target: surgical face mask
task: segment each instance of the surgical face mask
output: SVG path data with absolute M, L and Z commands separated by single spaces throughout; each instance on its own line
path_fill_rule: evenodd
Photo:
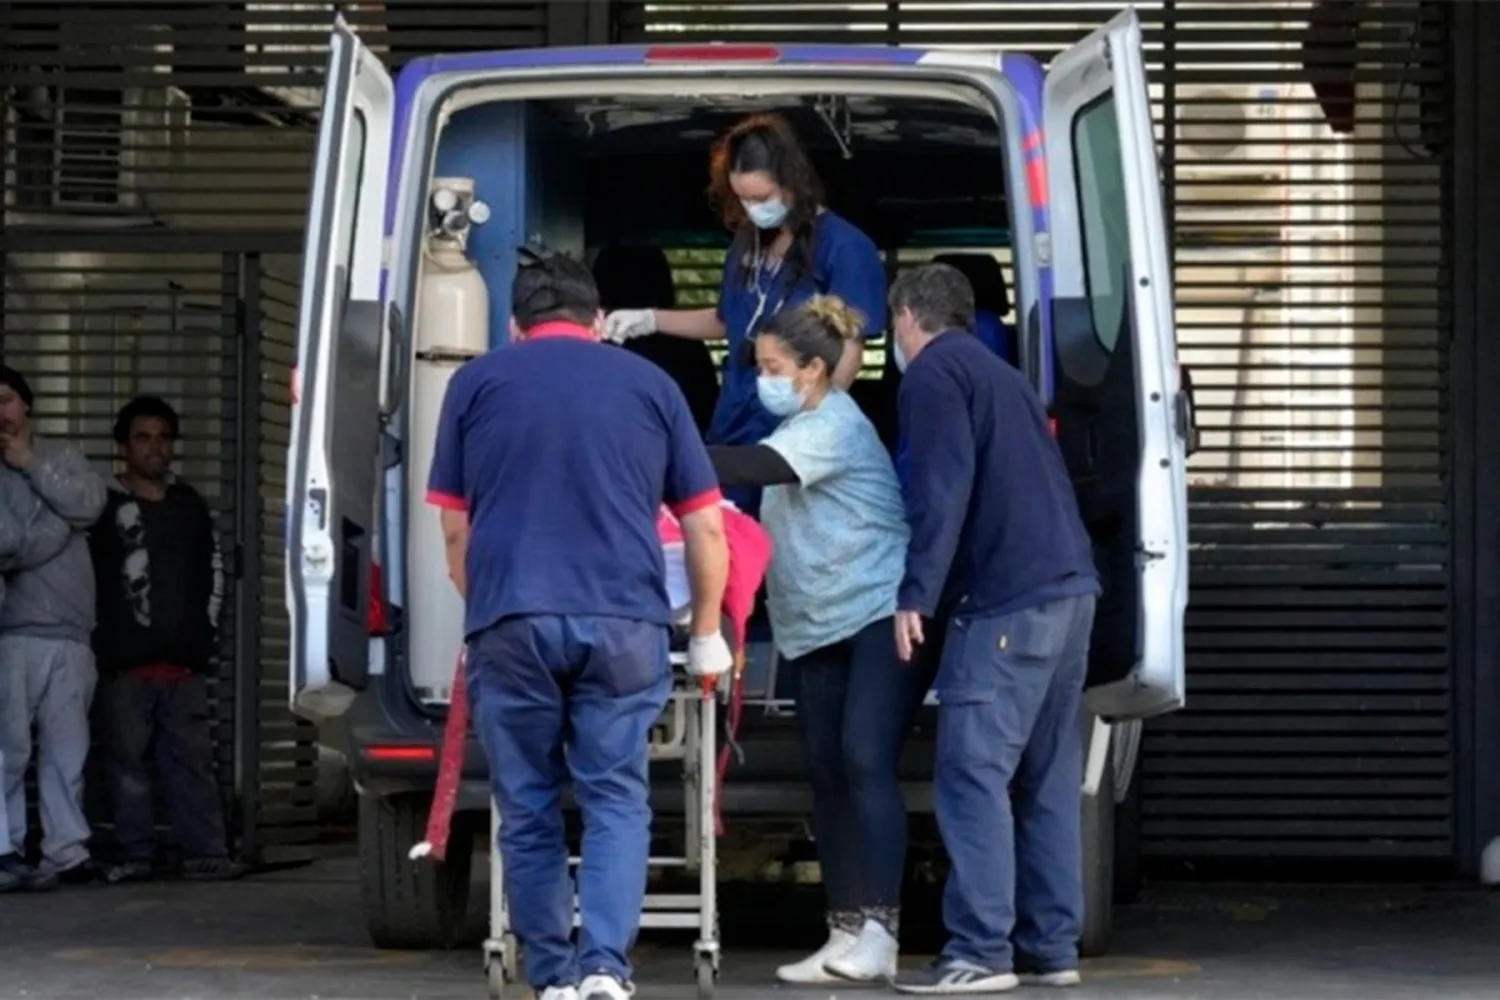
M 786 417 L 801 411 L 805 400 L 805 393 L 797 389 L 789 376 L 776 376 L 760 375 L 757 379 L 757 395 L 763 407 L 772 414 L 781 417 Z
M 892 333 L 890 337 L 894 361 L 898 372 L 905 373 L 908 366 L 908 360 L 896 334 Z
M 765 201 L 753 203 L 742 200 L 742 204 L 752 225 L 761 230 L 768 230 L 780 227 L 787 217 L 789 209 L 779 198 L 773 198 Z

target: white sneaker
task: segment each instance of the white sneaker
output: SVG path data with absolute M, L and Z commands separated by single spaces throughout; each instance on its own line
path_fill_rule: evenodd
M 839 980 L 825 969 L 827 963 L 848 951 L 859 940 L 856 936 L 840 929 L 832 929 L 826 943 L 810 956 L 798 962 L 780 967 L 776 970 L 776 978 L 783 983 L 805 985 L 833 983 Z
M 1022 972 L 1017 975 L 1022 985 L 1054 987 L 1069 987 L 1081 984 L 1081 975 L 1077 969 L 1059 969 L 1048 972 Z
M 545 988 L 540 994 L 537 1000 L 580 1000 L 577 988 L 570 986 L 554 986 Z
M 824 967 L 827 972 L 840 979 L 857 982 L 870 982 L 892 979 L 896 974 L 899 949 L 899 942 L 882 924 L 874 920 L 867 920 L 853 945 L 842 954 L 829 960 Z
M 584 977 L 575 995 L 581 1000 L 629 1000 L 635 993 L 633 985 L 624 983 L 612 975 L 604 974 L 595 974 Z

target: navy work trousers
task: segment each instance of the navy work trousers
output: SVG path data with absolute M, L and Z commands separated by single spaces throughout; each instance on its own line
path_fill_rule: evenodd
M 632 970 L 627 956 L 637 935 L 648 875 L 651 814 L 649 802 L 648 737 L 672 690 L 666 627 L 616 617 L 539 615 L 507 618 L 470 639 L 466 675 L 476 727 L 490 765 L 492 788 L 501 819 L 498 841 L 511 920 L 524 951 L 528 979 L 539 994 L 545 987 L 575 985 L 582 977 L 603 972 L 629 982 Z M 570 777 L 584 826 L 577 890 L 582 925 L 575 948 L 571 938 L 575 888 L 570 880 L 561 793 Z
M 949 938 L 943 956 L 997 970 L 1010 970 L 1017 959 L 1044 969 L 1076 969 L 1083 918 L 1082 859 L 1080 819 L 1083 754 L 1079 724 L 1095 598 L 1067 597 L 994 617 L 954 616 L 949 625 L 935 687 L 940 703 L 934 790 L 937 818 L 951 865 L 942 905 Z
M 928 678 L 920 664 L 903 664 L 896 656 L 893 620 L 886 616 L 849 638 L 787 661 L 784 666 L 797 682 L 797 714 L 814 795 L 813 824 L 830 914 L 857 914 L 872 908 L 895 908 L 900 906 L 909 823 L 897 772 L 902 749 L 926 691 Z

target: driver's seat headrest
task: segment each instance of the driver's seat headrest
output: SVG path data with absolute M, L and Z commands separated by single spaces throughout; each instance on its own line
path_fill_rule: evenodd
M 1011 307 L 1006 280 L 1001 266 L 994 256 L 986 253 L 951 253 L 934 256 L 933 262 L 952 266 L 965 276 L 973 287 L 976 309 L 990 312 L 1000 318 L 1009 314 Z
M 593 275 L 600 294 L 601 305 L 605 310 L 626 309 L 671 309 L 676 303 L 675 286 L 669 262 L 661 248 L 649 246 L 612 245 L 600 249 L 593 264 Z

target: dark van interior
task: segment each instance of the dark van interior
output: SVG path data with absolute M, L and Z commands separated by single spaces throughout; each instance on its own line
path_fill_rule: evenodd
M 712 305 L 728 236 L 706 199 L 708 157 L 713 140 L 745 115 L 772 110 L 788 118 L 819 169 L 830 207 L 863 229 L 885 253 L 888 273 L 937 255 L 969 276 L 979 308 L 1010 325 L 1003 351 L 1012 363 L 1020 362 L 1010 284 L 1000 258 L 1009 259 L 1010 235 L 1001 133 L 991 113 L 958 100 L 857 95 L 709 96 L 630 96 L 476 103 L 453 112 L 438 140 L 433 175 L 471 177 L 494 213 L 490 223 L 473 230 L 468 249 L 491 291 L 492 343 L 504 342 L 509 311 L 508 293 L 519 244 L 569 253 L 592 262 L 606 309 Z M 1135 635 L 1133 496 L 1134 468 L 1127 448 L 1116 462 L 1099 462 L 1093 453 L 1099 440 L 1120 441 L 1135 434 L 1132 387 L 1122 383 L 1109 393 L 1109 414 L 1095 405 L 1096 391 L 1059 399 L 1070 408 L 1059 436 L 1089 519 L 1106 585 L 1097 628 L 1112 641 L 1098 644 L 1090 679 L 1097 684 L 1123 677 L 1134 661 Z M 719 348 L 656 335 L 628 346 L 667 370 L 683 389 L 700 427 L 706 427 L 717 395 Z M 852 392 L 889 447 L 895 447 L 898 375 L 879 339 L 866 350 L 865 370 Z M 765 675 L 762 699 L 789 693 Z M 1128 361 L 1128 335 L 1117 353 Z

